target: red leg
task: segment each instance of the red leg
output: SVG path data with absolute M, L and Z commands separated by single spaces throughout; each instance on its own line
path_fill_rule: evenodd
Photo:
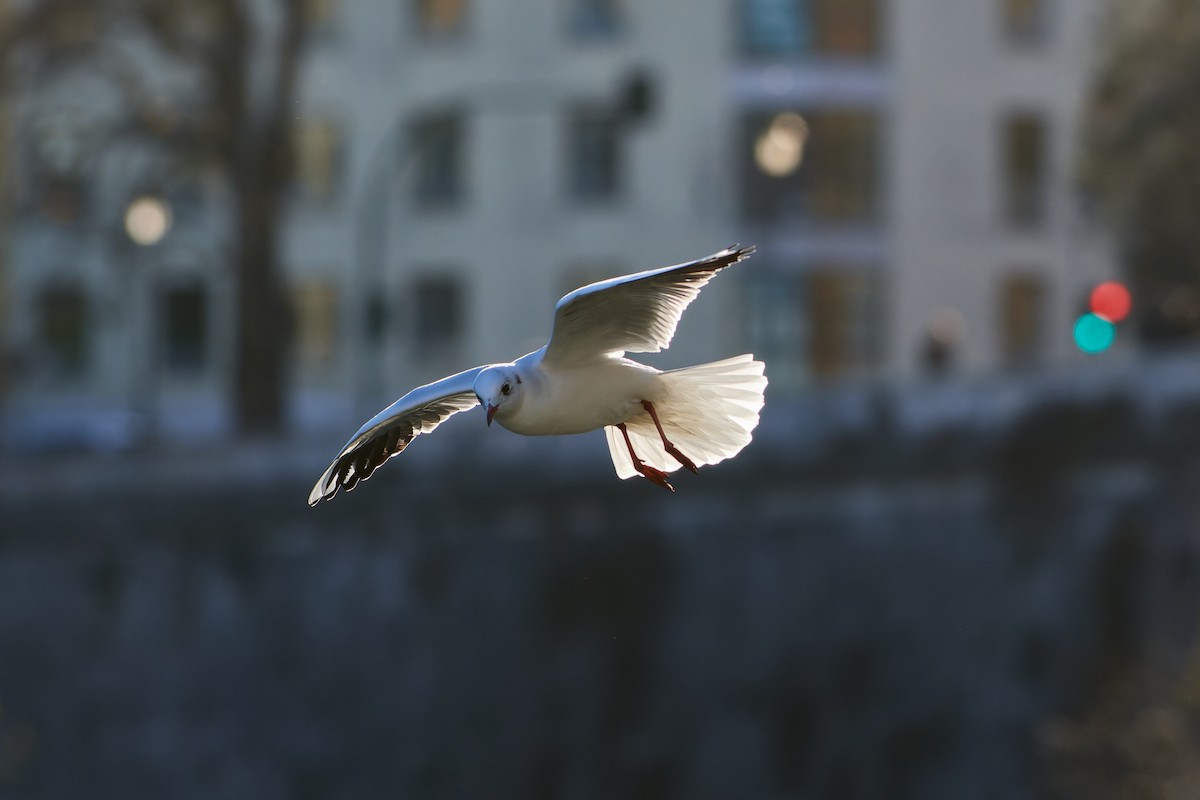
M 652 403 L 643 399 L 641 403 L 650 415 L 657 429 L 665 449 L 667 453 L 674 457 L 681 465 L 688 469 L 694 474 L 698 473 L 696 465 L 687 457 L 680 452 L 666 437 L 656 413 L 656 411 Z
M 638 458 L 632 446 L 625 424 L 620 422 L 616 427 L 621 431 L 628 449 L 636 471 L 652 482 L 672 492 L 676 491 L 667 480 L 667 473 L 647 465 Z

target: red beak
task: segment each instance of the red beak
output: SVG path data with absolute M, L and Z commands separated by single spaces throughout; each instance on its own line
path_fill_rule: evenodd
M 488 404 L 487 409 L 486 415 L 487 425 L 490 427 L 494 416 L 498 408 L 499 407 Z

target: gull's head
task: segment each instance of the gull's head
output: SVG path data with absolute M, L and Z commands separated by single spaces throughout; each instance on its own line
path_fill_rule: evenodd
M 519 404 L 521 396 L 522 381 L 513 364 L 489 366 L 479 373 L 474 383 L 474 392 L 486 411 L 487 422 L 489 426 L 496 415 L 503 417 L 513 412 Z

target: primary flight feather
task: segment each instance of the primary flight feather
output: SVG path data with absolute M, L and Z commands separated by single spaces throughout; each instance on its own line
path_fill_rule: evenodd
M 682 466 L 692 470 L 730 458 L 747 445 L 757 424 L 767 383 L 763 364 L 749 354 L 678 370 L 660 371 L 624 357 L 625 353 L 659 352 L 669 346 L 684 310 L 718 272 L 750 256 L 755 248 L 734 246 L 699 260 L 597 282 L 568 293 L 556 305 L 552 335 L 547 345 L 510 363 L 479 366 L 412 390 L 365 423 L 336 456 L 309 493 L 310 506 L 356 486 L 390 458 L 402 452 L 417 435 L 430 432 L 454 414 L 484 405 L 488 425 L 494 420 L 507 429 L 525 435 L 576 434 L 604 427 L 616 473 L 623 479 L 639 475 L 673 492 L 666 475 Z

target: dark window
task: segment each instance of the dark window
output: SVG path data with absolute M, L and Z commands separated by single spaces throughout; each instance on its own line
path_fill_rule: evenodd
M 749 347 L 756 355 L 772 365 L 772 384 L 779 388 L 792 388 L 803 382 L 808 372 L 808 318 L 805 300 L 805 280 L 801 274 L 759 270 L 746 277 L 745 307 L 743 316 Z
M 825 377 L 861 372 L 874 368 L 879 361 L 882 326 L 878 279 L 873 273 L 835 267 L 825 270 L 810 271 L 807 287 L 808 316 L 810 325 L 809 348 L 810 365 L 814 374 Z
M 301 11 L 305 33 L 311 40 L 320 40 L 328 37 L 333 33 L 337 11 L 338 0 L 302 0 Z
M 173 372 L 187 373 L 198 372 L 204 368 L 207 355 L 208 308 L 206 292 L 202 286 L 194 285 L 182 287 L 174 287 L 165 291 L 163 300 L 165 331 L 165 366 Z
M 1045 122 L 1036 114 L 1020 113 L 1005 120 L 1003 128 L 1004 210 L 1007 221 L 1013 225 L 1023 227 L 1037 226 L 1043 222 L 1047 209 L 1047 134 Z
M 417 29 L 425 39 L 441 39 L 452 38 L 461 34 L 465 27 L 468 10 L 467 6 L 468 0 L 413 0 Z
M 1041 44 L 1046 40 L 1048 33 L 1048 0 L 1001 0 L 1005 38 L 1012 45 L 1028 47 Z
M 812 221 L 828 223 L 861 224 L 874 222 L 879 216 L 882 197 L 878 114 L 869 110 L 837 109 L 805 113 L 751 114 L 743 125 L 742 190 L 742 212 L 747 219 L 765 222 L 793 222 Z
M 599 201 L 611 199 L 616 196 L 620 189 L 621 154 L 619 120 L 611 110 L 599 108 L 584 108 L 573 111 L 568 120 L 568 144 L 567 149 L 569 185 L 569 192 L 574 198 L 590 201 Z
M 341 179 L 342 157 L 342 143 L 340 131 L 332 120 L 324 118 L 312 118 L 299 123 L 293 132 L 294 179 L 304 199 L 317 201 L 330 199 L 336 194 Z
M 325 366 L 331 361 L 335 351 L 337 336 L 338 298 L 337 289 L 331 282 L 322 280 L 304 280 L 292 288 L 292 296 L 295 326 L 295 338 L 296 352 L 302 364 L 312 367 Z
M 802 56 L 873 56 L 879 52 L 880 24 L 879 0 L 740 0 L 741 24 L 744 50 L 751 55 L 771 57 Z
M 623 17 L 621 0 L 569 0 L 569 26 L 572 36 L 579 39 L 606 39 L 619 34 Z
M 1007 276 L 1000 285 L 1000 336 L 1005 359 L 1011 365 L 1017 366 L 1028 363 L 1036 358 L 1041 343 L 1045 293 L 1043 281 L 1034 274 L 1019 272 Z
M 414 294 L 415 310 L 414 318 L 416 343 L 419 348 L 434 348 L 452 346 L 458 343 L 462 337 L 463 299 L 461 285 L 457 279 L 449 276 L 440 275 L 422 278 L 417 281 Z
M 73 376 L 84 372 L 88 355 L 87 336 L 87 304 L 85 295 L 80 288 L 72 286 L 52 286 L 43 290 L 39 299 L 40 339 L 46 351 L 47 364 L 51 372 L 60 376 Z
M 410 154 L 415 160 L 414 191 L 415 199 L 424 206 L 439 207 L 451 206 L 461 202 L 464 192 L 464 126 L 461 115 L 454 113 L 441 113 L 429 116 L 415 123 L 412 132 L 412 141 L 405 144 L 413 149 L 412 153 L 400 153 L 402 164 Z
M 85 211 L 85 193 L 82 182 L 75 178 L 51 176 L 47 175 L 40 186 L 40 196 L 39 211 L 45 217 L 61 226 L 69 226 L 79 222 Z

